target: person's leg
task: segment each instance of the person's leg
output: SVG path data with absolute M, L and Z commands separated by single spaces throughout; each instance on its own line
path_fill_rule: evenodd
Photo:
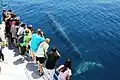
M 9 37 L 7 35 L 7 25 L 6 23 L 5 30 L 5 38 Z
M 26 46 L 24 46 L 23 49 L 23 57 L 25 60 L 25 58 Z
M 23 55 L 23 47 L 21 46 L 19 46 L 20 50 L 20 55 Z
M 22 53 L 21 50 L 21 46 L 18 44 L 19 53 L 21 54 Z
M 46 73 L 48 77 L 49 74 L 49 71 L 46 67 L 45 70 Z
M 17 46 L 17 40 L 18 39 L 14 38 L 14 44 L 16 48 Z
M 38 68 L 38 72 L 40 70 L 39 66 L 40 62 L 39 64 L 39 58 L 37 56 L 36 59 Z
M 43 75 L 43 67 L 42 69 L 43 65 L 40 63 L 39 63 L 40 75 L 40 76 Z
M 51 69 L 53 70 L 50 70 L 50 80 L 54 80 L 53 79 L 55 73 L 55 69 Z
M 0 52 L 0 60 L 1 58 L 3 62 L 4 60 L 4 56 L 1 50 Z
M 43 66 L 42 62 L 42 58 L 39 58 L 39 66 L 40 72 L 43 72 L 42 66 Z
M 1 62 L 2 55 L 0 52 L 0 60 Z
M 29 53 L 28 45 L 26 45 L 26 52 Z
M 25 47 L 22 47 L 21 45 L 21 52 L 22 60 L 24 60 L 25 51 Z
M 31 53 L 32 60 L 34 60 L 34 56 L 33 58 L 34 55 L 32 50 Z
M 32 52 L 32 59 L 34 62 L 35 63 L 36 63 L 36 59 L 35 52 Z
M 37 61 L 38 69 L 39 73 L 40 71 L 40 65 L 39 61 Z
M 1 53 L 1 57 L 4 62 L 4 57 L 3 53 Z
M 45 80 L 50 80 L 50 77 L 48 69 L 45 68 L 44 71 Z
M 39 58 L 39 62 L 40 62 L 39 66 L 40 72 L 40 76 L 44 75 L 43 74 L 43 67 L 42 69 L 43 65 L 45 59 L 42 57 L 43 58 Z
M 8 46 L 11 47 L 10 44 L 11 46 L 11 40 L 12 36 L 11 38 L 11 33 L 8 33 L 8 38 L 7 36 L 8 40 Z
M 38 63 L 36 61 L 36 57 L 34 52 L 34 63 Z
M 14 38 L 12 37 L 10 38 L 12 43 L 14 43 Z
M 48 77 L 49 80 L 51 80 L 50 77 L 51 77 L 50 74 L 50 70 L 49 69 L 45 69 L 45 74 L 46 72 L 45 76 Z
M 23 55 L 23 47 L 21 45 L 20 48 L 21 53 L 19 54 Z

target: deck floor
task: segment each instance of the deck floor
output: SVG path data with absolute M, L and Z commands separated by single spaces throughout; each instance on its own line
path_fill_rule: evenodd
M 19 53 L 16 52 L 16 50 L 9 50 L 7 47 L 2 50 L 4 51 L 2 51 L 5 57 L 5 62 L 0 62 L 0 66 L 1 70 L 0 75 L 0 80 L 48 80 L 44 78 L 46 77 L 44 76 L 40 77 L 38 74 L 37 67 L 38 66 L 33 63 L 30 63 L 26 61 L 28 60 L 23 61 L 21 56 L 17 54 Z
M 41 78 L 38 74 L 40 72 L 38 72 L 36 64 L 32 63 L 29 63 L 27 60 L 23 61 L 21 56 L 19 54 L 18 49 L 14 49 L 13 45 L 12 47 L 11 45 L 11 49 L 8 49 L 8 47 L 5 47 L 2 51 L 4 55 L 5 59 L 5 62 L 0 62 L 0 80 L 48 80 L 47 77 L 46 78 L 44 74 Z M 4 33 L 5 25 L 3 21 L 1 25 L 0 23 L 0 37 L 4 42 L 5 40 L 6 42 Z M 44 67 L 43 69 L 45 70 Z

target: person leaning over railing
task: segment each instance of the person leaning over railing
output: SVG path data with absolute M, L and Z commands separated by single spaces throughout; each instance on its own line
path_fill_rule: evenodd
M 5 19 L 5 26 L 6 24 L 5 29 L 5 38 L 7 38 L 8 46 L 10 47 L 11 42 L 11 38 L 12 36 L 10 31 L 11 29 L 12 24 L 11 26 L 14 16 L 13 18 L 12 14 L 13 14 L 12 10 L 8 10 L 7 12 L 6 10 Z
M 53 80 L 53 77 L 55 73 L 55 65 L 57 61 L 60 57 L 60 55 L 57 50 L 56 47 L 52 47 L 51 50 L 51 51 L 48 55 L 48 56 L 45 67 L 45 72 L 46 72 L 49 79 L 49 80 Z
M 23 40 L 23 43 L 18 44 L 20 45 L 21 53 L 22 57 L 23 55 L 22 60 L 24 60 L 24 56 L 26 51 L 26 46 L 28 42 L 29 44 L 30 39 L 28 35 L 29 31 L 26 30 L 25 33 Z
M 32 33 L 32 25 L 28 25 L 26 29 L 25 28 L 25 32 L 27 29 L 29 31 L 28 35 L 31 39 Z
M 18 29 L 17 36 L 18 39 L 18 43 L 22 43 L 23 41 L 24 34 L 25 28 L 25 24 L 23 22 Z
M 12 41 L 16 47 L 17 39 L 17 29 L 16 22 L 14 21 L 12 21 L 12 24 L 10 32 L 11 32 L 12 36 Z
M 58 79 L 59 80 L 70 80 L 70 76 L 72 75 L 71 68 L 71 60 L 69 59 L 67 59 L 64 64 L 64 65 L 59 66 L 59 67 L 55 70 L 59 72 Z
M 43 71 L 43 67 L 42 69 L 43 65 L 43 64 L 45 60 L 47 57 L 47 52 L 49 47 L 50 39 L 48 38 L 46 38 L 45 41 L 40 44 L 36 53 L 36 60 L 38 63 L 38 69 L 40 72 L 40 74 L 38 75 L 42 76 L 44 72 Z
M 11 13 L 10 12 L 6 12 L 5 25 L 6 25 L 5 28 L 6 37 L 9 37 L 10 35 L 10 29 L 11 25 L 10 27 L 11 19 L 10 21 L 11 15 Z
M 28 31 L 28 35 L 30 39 L 31 42 L 32 32 L 32 25 L 31 24 L 27 26 L 24 32 L 27 30 Z M 30 42 L 26 44 L 26 53 L 29 53 L 30 46 Z
M 43 35 L 43 31 L 42 33 L 41 29 L 37 29 L 37 32 L 32 34 L 31 40 L 30 43 L 30 47 L 31 53 L 30 54 L 32 58 L 32 59 L 36 64 L 36 56 L 35 55 L 40 44 L 41 43 L 45 40 L 44 36 Z

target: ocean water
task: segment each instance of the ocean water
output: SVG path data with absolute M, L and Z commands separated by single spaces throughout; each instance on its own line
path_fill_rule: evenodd
M 120 0 L 0 0 L 0 12 L 1 14 L 3 8 L 8 9 L 12 9 L 19 17 L 20 15 L 21 21 L 22 21 L 27 24 L 32 24 L 34 29 L 41 28 L 44 32 L 45 36 L 51 38 L 51 42 L 50 45 L 53 46 L 57 46 L 58 49 L 62 57 L 61 58 L 57 63 L 57 65 L 63 64 L 65 60 L 65 59 L 70 58 L 72 61 L 72 80 L 119 80 L 120 78 Z

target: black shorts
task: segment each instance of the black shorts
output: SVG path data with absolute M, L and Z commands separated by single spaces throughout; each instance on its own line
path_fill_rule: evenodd
M 36 57 L 36 61 L 39 61 L 42 65 L 44 63 L 45 59 L 44 57 Z

